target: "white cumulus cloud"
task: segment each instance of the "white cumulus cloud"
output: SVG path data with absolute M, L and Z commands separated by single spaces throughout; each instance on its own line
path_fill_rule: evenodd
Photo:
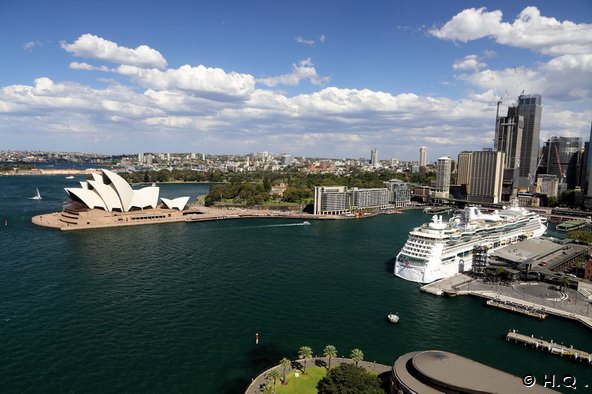
M 156 69 L 148 69 L 127 65 L 122 65 L 117 68 L 116 73 L 130 77 L 143 87 L 158 90 L 184 90 L 213 99 L 227 99 L 231 98 L 244 99 L 253 92 L 255 85 L 255 80 L 252 75 L 233 72 L 228 73 L 220 68 L 212 68 L 201 65 L 195 67 L 184 65 L 176 69 L 167 69 L 163 71 Z
M 482 68 L 487 66 L 487 64 L 480 62 L 477 55 L 467 55 L 462 59 L 456 61 L 453 65 L 453 70 L 478 70 Z
M 307 80 L 315 85 L 321 85 L 329 82 L 329 77 L 323 77 L 319 76 L 310 58 L 301 61 L 297 64 L 292 64 L 292 72 L 288 74 L 272 77 L 258 79 L 257 81 L 267 86 L 272 87 L 276 86 L 280 84 L 294 86 L 298 85 L 303 80 Z
M 91 58 L 119 64 L 131 65 L 139 67 L 158 68 L 165 68 L 167 63 L 164 57 L 158 51 L 153 49 L 146 45 L 141 45 L 134 49 L 123 47 L 114 42 L 105 39 L 91 34 L 83 34 L 74 42 L 70 44 L 66 43 L 61 44 L 62 48 L 78 57 Z
M 533 6 L 528 6 L 520 13 L 512 23 L 502 21 L 503 14 L 501 10 L 488 11 L 484 8 L 472 8 L 463 10 L 440 28 L 430 29 L 430 34 L 442 39 L 466 42 L 486 37 L 490 37 L 500 44 L 529 49 L 546 55 L 581 54 L 592 53 L 592 24 L 579 24 L 569 21 L 561 22 L 554 18 L 542 16 L 537 8 Z

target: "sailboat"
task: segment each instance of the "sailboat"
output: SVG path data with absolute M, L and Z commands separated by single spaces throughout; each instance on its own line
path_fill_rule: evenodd
M 37 200 L 41 200 L 42 198 L 38 189 L 37 187 L 36 189 L 36 194 L 35 196 L 30 198 L 31 199 Z

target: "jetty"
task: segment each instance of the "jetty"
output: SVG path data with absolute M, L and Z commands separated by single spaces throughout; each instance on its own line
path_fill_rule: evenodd
M 557 343 L 552 340 L 548 341 L 534 337 L 533 335 L 529 336 L 516 332 L 516 330 L 510 330 L 506 336 L 506 340 L 524 344 L 525 346 L 528 345 L 536 349 L 545 351 L 551 354 L 558 355 L 562 357 L 567 357 L 577 361 L 585 362 L 589 365 L 592 365 L 592 354 L 578 349 L 573 348 L 573 346 L 567 346 Z
M 540 309 L 535 308 L 512 302 L 491 299 L 486 302 L 487 306 L 497 307 L 497 308 L 537 318 L 542 320 L 546 318 L 547 314 Z

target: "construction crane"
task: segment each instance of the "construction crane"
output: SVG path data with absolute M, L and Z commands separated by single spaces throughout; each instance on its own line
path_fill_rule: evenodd
M 565 174 L 564 174 L 560 159 L 557 147 L 557 143 L 553 144 L 555 158 L 557 162 L 558 167 L 560 176 L 560 183 L 564 183 L 564 180 Z

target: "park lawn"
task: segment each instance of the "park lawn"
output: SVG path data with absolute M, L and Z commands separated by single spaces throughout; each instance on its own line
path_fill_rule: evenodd
M 288 384 L 283 386 L 279 380 L 276 387 L 277 389 L 277 394 L 317 394 L 316 386 L 319 381 L 326 375 L 327 371 L 325 367 L 311 366 L 307 366 L 305 375 L 304 376 L 300 370 L 293 370 L 286 374 L 286 377 Z M 299 373 L 299 377 L 294 376 L 295 372 Z

